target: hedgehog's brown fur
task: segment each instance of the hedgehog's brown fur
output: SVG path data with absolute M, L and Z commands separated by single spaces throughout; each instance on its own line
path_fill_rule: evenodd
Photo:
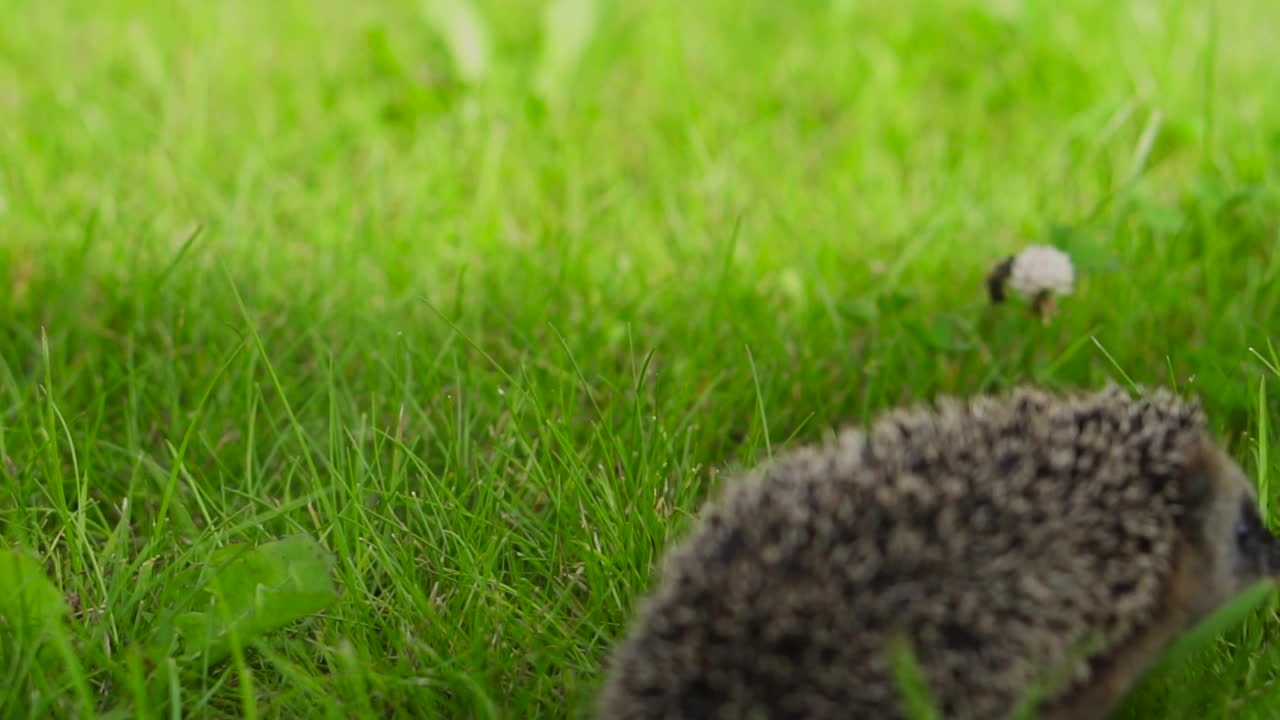
M 660 584 L 643 603 L 635 626 L 616 652 L 596 710 L 601 720 L 668 720 L 702 718 L 889 718 L 902 716 L 901 698 L 890 669 L 889 645 L 896 637 L 908 640 L 944 718 L 1006 718 L 1034 687 L 1060 672 L 1063 680 L 1045 687 L 1041 718 L 1102 718 L 1171 638 L 1274 567 L 1278 552 L 1254 515 L 1252 490 L 1239 469 L 1210 438 L 1199 405 L 1160 390 L 1135 399 L 1113 387 L 1063 398 L 1032 388 L 888 414 L 866 431 L 847 430 L 822 445 L 791 451 L 729 486 L 685 541 L 669 552 Z M 1247 546 L 1241 526 L 1255 528 Z

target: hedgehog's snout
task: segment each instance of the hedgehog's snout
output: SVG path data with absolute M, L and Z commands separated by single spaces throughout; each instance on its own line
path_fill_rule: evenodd
M 1263 520 L 1256 501 L 1249 497 L 1240 502 L 1234 533 L 1234 545 L 1237 555 L 1244 564 L 1246 574 L 1252 577 L 1280 579 L 1280 535 L 1272 532 Z

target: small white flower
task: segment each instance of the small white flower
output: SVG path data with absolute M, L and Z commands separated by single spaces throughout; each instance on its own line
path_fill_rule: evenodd
M 1007 286 L 1028 299 L 1034 299 L 1049 292 L 1063 297 L 1072 293 L 1074 282 L 1074 269 L 1069 256 L 1056 248 L 1046 245 L 1037 245 L 1027 247 L 1013 259 Z

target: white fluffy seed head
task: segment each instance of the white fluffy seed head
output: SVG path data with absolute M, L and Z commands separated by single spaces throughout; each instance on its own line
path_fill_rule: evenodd
M 1070 295 L 1074 284 L 1074 270 L 1070 257 L 1059 249 L 1046 245 L 1034 245 L 1026 248 L 1013 259 L 1008 280 L 1008 286 L 1025 297 L 1033 298 L 1048 292 L 1061 296 Z

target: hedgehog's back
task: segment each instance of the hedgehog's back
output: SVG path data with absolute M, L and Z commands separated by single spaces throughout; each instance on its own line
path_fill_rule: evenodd
M 615 656 L 609 685 L 602 699 L 602 718 L 805 718 L 898 717 L 899 699 L 885 652 L 894 630 L 907 630 L 912 641 L 951 645 L 967 656 L 983 645 L 995 664 L 955 663 L 934 653 L 929 661 L 952 676 L 946 683 L 998 682 L 999 628 L 977 629 L 947 617 L 989 606 L 988 597 L 1013 592 L 1007 577 L 967 578 L 941 554 L 925 552 L 945 545 L 928 533 L 902 529 L 870 496 L 861 504 L 823 506 L 825 489 L 804 480 L 730 491 L 688 540 L 668 557 L 662 583 L 645 603 L 640 622 Z M 840 519 L 826 510 L 837 510 L 850 516 Z M 965 715 L 994 716 L 999 712 L 978 712 Z M 956 588 L 971 587 L 968 598 Z M 922 600 L 941 600 L 936 607 Z
M 636 626 L 615 655 L 599 713 L 606 718 L 899 717 L 901 697 L 890 671 L 889 648 L 897 637 L 909 641 L 945 716 L 1000 717 L 1014 709 L 1029 684 L 1049 671 L 1087 672 L 1085 664 L 1071 664 L 1079 640 L 1093 632 L 1124 635 L 1125 624 L 1101 606 L 1120 595 L 1139 611 L 1153 604 L 1172 552 L 1174 515 L 1158 491 L 1134 491 L 1141 448 L 1114 441 L 1133 408 L 1104 393 L 1064 403 L 1033 391 L 887 416 L 866 433 L 847 432 L 820 447 L 796 450 L 730 486 L 685 541 L 669 553 L 661 582 L 640 613 Z M 1151 570 L 1135 578 L 1133 561 Z

